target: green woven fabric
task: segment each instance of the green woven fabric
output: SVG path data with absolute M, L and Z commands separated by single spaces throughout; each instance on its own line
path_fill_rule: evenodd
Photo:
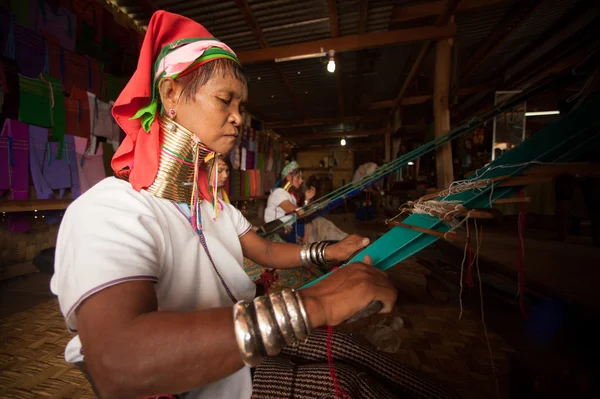
M 126 83 L 126 79 L 124 78 L 115 76 L 111 74 L 105 73 L 104 76 L 104 83 L 103 96 L 102 100 L 106 102 L 112 101 L 116 100 L 123 89 Z
M 95 28 L 84 21 L 81 21 L 81 29 L 77 38 L 76 45 L 76 52 L 83 55 L 87 55 L 97 60 L 103 60 L 103 52 L 102 45 L 95 40 L 96 30 Z
M 48 83 L 41 80 L 24 77 L 19 74 L 19 89 L 20 93 L 19 104 L 19 120 L 25 123 L 43 127 L 53 127 L 52 100 L 51 87 Z

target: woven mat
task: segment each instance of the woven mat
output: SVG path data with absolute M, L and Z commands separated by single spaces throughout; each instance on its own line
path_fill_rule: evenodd
M 430 374 L 454 388 L 465 398 L 485 398 L 496 397 L 494 380 L 482 326 L 475 315 L 467 311 L 462 320 L 457 320 L 458 308 L 452 305 L 441 305 L 405 304 L 397 307 L 392 315 L 402 317 L 405 326 L 397 332 L 402 340 L 399 349 L 390 356 L 401 362 L 411 365 Z M 77 368 L 65 363 L 63 355 L 64 349 L 71 336 L 67 331 L 62 317 L 59 312 L 57 301 L 53 299 L 0 321 L 0 398 L 14 399 L 95 398 L 90 385 Z M 511 350 L 496 334 L 489 332 L 496 371 L 504 397 L 506 392 L 509 366 L 508 355 Z M 364 334 L 369 327 L 379 323 L 385 324 L 385 316 L 376 315 L 336 329 Z
M 59 312 L 57 301 L 53 299 L 36 306 L 24 312 L 18 313 L 0 321 L 0 398 L 13 399 L 27 399 L 42 398 L 46 399 L 65 398 L 73 399 L 80 398 L 96 398 L 89 383 L 77 368 L 66 363 L 64 359 L 64 350 L 71 336 L 66 329 L 64 320 Z

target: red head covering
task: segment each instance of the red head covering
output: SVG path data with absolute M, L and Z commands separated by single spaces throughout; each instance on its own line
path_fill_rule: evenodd
M 152 184 L 158 172 L 160 148 L 159 143 L 159 121 L 154 119 L 148 133 L 144 130 L 142 118 L 132 118 L 153 100 L 153 87 L 155 78 L 153 66 L 165 46 L 184 39 L 213 38 L 209 31 L 198 23 L 188 18 L 161 10 L 154 13 L 151 19 L 141 49 L 137 69 L 115 103 L 112 112 L 117 122 L 126 133 L 126 137 L 112 159 L 112 167 L 117 176 L 129 175 L 129 182 L 136 191 L 147 188 Z

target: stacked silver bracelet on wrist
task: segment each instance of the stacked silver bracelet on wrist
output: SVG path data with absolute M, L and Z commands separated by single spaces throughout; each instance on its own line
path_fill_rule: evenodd
M 311 331 L 306 311 L 300 295 L 294 290 L 288 289 L 279 293 L 258 297 L 252 302 L 240 301 L 234 305 L 233 311 L 235 335 L 244 363 L 251 367 L 257 366 L 265 356 L 276 356 L 285 345 L 289 345 L 306 339 Z
M 317 266 L 324 266 L 328 264 L 328 261 L 325 256 L 325 250 L 329 243 L 325 242 L 314 242 L 316 243 L 307 244 L 303 245 L 300 251 L 300 258 L 303 265 L 310 265 L 311 263 Z

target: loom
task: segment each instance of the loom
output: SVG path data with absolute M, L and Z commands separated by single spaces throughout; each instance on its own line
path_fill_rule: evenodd
M 497 116 L 510 110 L 532 98 L 548 90 L 564 80 L 564 79 L 541 85 L 534 89 L 513 98 L 506 102 L 495 107 L 491 110 L 471 119 L 444 135 L 378 168 L 373 172 L 356 181 L 345 185 L 327 194 L 308 205 L 302 208 L 303 212 L 302 216 L 291 215 L 290 219 L 284 222 L 277 220 L 265 225 L 258 233 L 264 237 L 268 237 L 280 231 L 286 226 L 292 224 L 297 220 L 312 217 L 317 217 L 326 213 L 350 199 L 356 196 L 364 190 L 383 178 L 407 166 L 409 162 L 413 162 L 417 159 L 435 150 L 457 138 L 483 125 Z
M 600 145 L 600 94 L 593 94 L 584 103 L 561 119 L 549 125 L 488 165 L 474 173 L 467 183 L 483 181 L 488 184 L 479 185 L 475 188 L 456 193 L 447 190 L 435 199 L 442 201 L 459 203 L 467 209 L 480 209 L 491 208 L 494 201 L 511 196 L 528 184 L 537 182 L 536 177 L 544 174 L 543 165 L 565 163 L 584 153 L 595 145 Z M 445 233 L 451 230 L 451 226 L 439 218 L 421 213 L 414 213 L 402 223 L 419 228 L 415 229 L 399 226 L 394 227 L 387 233 L 350 259 L 348 263 L 362 260 L 366 254 L 371 256 L 374 266 L 382 270 L 390 268 L 422 250 L 437 240 L 440 236 L 424 233 L 424 229 Z M 393 166 L 360 181 L 360 187 L 366 187 L 369 183 L 405 165 L 409 160 L 413 160 L 424 154 L 480 125 L 489 118 L 481 117 L 454 130 L 431 143 L 427 149 L 414 151 L 394 161 Z M 540 88 L 491 111 L 485 115 L 492 117 L 541 92 L 544 88 Z M 307 284 L 303 288 L 307 287 L 324 278 L 326 275 Z M 346 186 L 338 190 L 347 193 L 352 190 Z M 338 193 L 333 198 L 340 198 Z M 317 209 L 324 208 L 318 204 Z

